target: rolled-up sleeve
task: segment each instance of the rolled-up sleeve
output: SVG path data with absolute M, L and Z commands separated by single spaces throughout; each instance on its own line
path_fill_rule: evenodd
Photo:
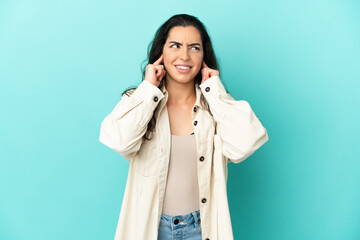
M 251 155 L 266 142 L 268 141 L 268 136 L 267 131 L 263 126 L 255 114 L 247 101 L 243 100 L 236 101 L 231 95 L 226 92 L 219 76 L 213 76 L 200 85 L 201 90 L 209 104 L 209 107 L 216 123 L 216 128 L 222 142 L 222 154 L 230 161 L 237 163 L 241 162 Z
M 159 88 L 144 79 L 139 85 L 133 93 L 129 96 L 124 94 L 111 113 L 107 115 L 101 124 L 100 131 L 99 141 L 113 150 L 120 154 L 130 162 L 134 155 L 139 150 L 142 143 L 142 138 L 147 129 L 147 125 L 151 119 L 152 116 L 155 109 L 164 95 Z

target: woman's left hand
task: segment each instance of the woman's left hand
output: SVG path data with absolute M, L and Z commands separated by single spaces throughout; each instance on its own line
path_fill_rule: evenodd
M 219 76 L 219 71 L 217 70 L 212 69 L 208 67 L 204 61 L 203 59 L 202 65 L 203 67 L 201 71 L 202 77 L 202 79 L 201 84 L 211 77 L 214 76 Z

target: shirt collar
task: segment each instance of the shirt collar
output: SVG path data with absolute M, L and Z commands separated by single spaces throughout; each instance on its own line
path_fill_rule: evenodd
M 195 83 L 196 97 L 196 99 L 194 107 L 195 107 L 199 108 L 198 107 L 202 108 L 202 106 L 200 102 L 201 97 L 202 93 L 198 83 Z M 165 84 L 163 84 L 161 92 L 166 96 L 166 100 L 168 96 L 168 92 L 165 87 Z

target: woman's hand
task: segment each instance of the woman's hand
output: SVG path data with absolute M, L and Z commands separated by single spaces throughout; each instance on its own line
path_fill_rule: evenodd
M 143 79 L 151 83 L 156 86 L 159 86 L 161 79 L 165 76 L 166 72 L 163 65 L 160 64 L 163 62 L 163 54 L 152 64 L 148 64 L 146 67 L 145 78 Z
M 203 59 L 202 65 L 203 67 L 201 71 L 202 75 L 202 79 L 201 84 L 211 77 L 214 76 L 219 76 L 219 71 L 217 70 L 212 69 L 207 66 L 204 61 Z

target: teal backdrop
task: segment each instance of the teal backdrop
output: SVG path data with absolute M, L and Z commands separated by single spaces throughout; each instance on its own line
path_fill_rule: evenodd
M 129 165 L 125 159 L 98 141 L 101 121 L 112 111 L 125 88 L 139 84 L 142 80 L 141 67 L 146 57 L 147 48 L 157 28 L 173 14 L 186 13 L 197 16 L 206 26 L 212 39 L 221 68 L 222 81 L 236 100 L 247 100 L 268 132 L 269 141 L 247 159 L 239 164 L 229 163 L 228 196 L 235 240 L 360 240 L 360 168 L 359 135 L 360 29 L 360 2 L 347 0 L 288 1 L 284 0 L 194 1 L 89 1 L 1 0 L 0 5 L 0 94 L 1 114 L 0 137 L 0 240 L 96 240 L 113 239 L 123 197 Z

